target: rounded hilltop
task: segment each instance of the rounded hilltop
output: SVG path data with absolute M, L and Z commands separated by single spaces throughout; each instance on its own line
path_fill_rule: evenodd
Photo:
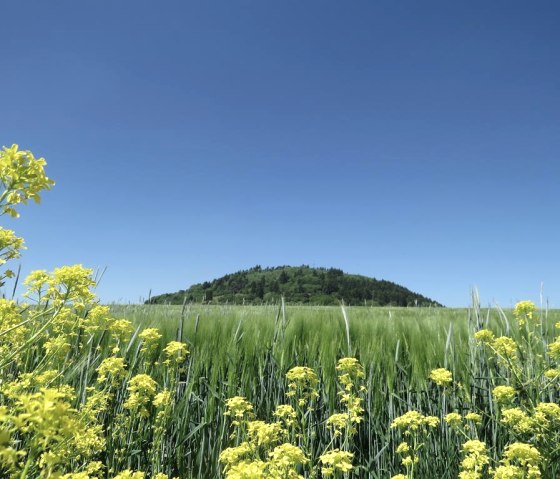
M 387 306 L 429 306 L 442 307 L 440 303 L 392 282 L 344 272 L 336 268 L 318 268 L 305 265 L 293 266 L 262 267 L 258 265 L 252 268 L 229 274 L 213 280 L 195 284 L 185 290 L 158 295 L 149 299 L 146 303 L 157 304 L 181 304 L 185 302 L 224 304 L 259 304 L 279 301 L 282 295 L 287 303 L 318 305 L 336 305 L 343 301 L 348 305 Z

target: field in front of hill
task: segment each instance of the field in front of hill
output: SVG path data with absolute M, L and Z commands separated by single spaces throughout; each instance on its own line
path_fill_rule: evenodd
M 192 348 L 191 361 L 204 368 L 236 368 L 240 373 L 260 362 L 268 354 L 272 353 L 280 372 L 293 366 L 305 364 L 329 373 L 333 372 L 337 359 L 346 356 L 357 356 L 368 370 L 373 369 L 383 383 L 390 384 L 397 375 L 406 375 L 414 388 L 424 385 L 431 370 L 437 367 L 449 367 L 461 381 L 468 382 L 471 376 L 468 366 L 469 332 L 478 323 L 500 334 L 516 333 L 517 328 L 510 311 L 504 311 L 499 308 L 409 308 L 387 307 L 345 307 L 349 329 L 349 337 L 341 307 L 319 306 L 225 306 L 192 304 L 185 307 L 168 305 L 124 305 L 112 306 L 111 311 L 114 316 L 131 320 L 136 327 L 158 327 L 166 339 L 172 340 L 180 335 Z M 560 320 L 560 310 L 545 311 L 545 331 L 552 336 L 554 324 Z M 228 391 L 245 390 L 241 377 L 237 384 L 227 384 Z
M 354 438 L 354 477 L 387 478 L 399 471 L 401 458 L 397 452 L 399 441 L 395 430 L 389 427 L 394 419 L 412 410 L 442 419 L 453 409 L 465 413 L 473 408 L 492 403 L 492 389 L 497 383 L 493 374 L 481 360 L 480 347 L 475 344 L 473 333 L 483 328 L 518 339 L 522 333 L 511 312 L 498 309 L 401 308 L 333 307 L 286 306 L 232 306 L 188 305 L 184 308 L 176 306 L 132 305 L 112 307 L 113 316 L 130 319 L 136 327 L 159 327 L 165 341 L 176 339 L 186 342 L 191 352 L 185 386 L 191 395 L 181 413 L 180 422 L 186 428 L 178 433 L 190 454 L 180 460 L 191 477 L 218 477 L 221 469 L 218 459 L 220 452 L 232 444 L 229 435 L 225 404 L 229 397 L 242 396 L 254 406 L 256 418 L 271 421 L 276 407 L 287 402 L 288 382 L 285 377 L 290 368 L 303 365 L 314 369 L 319 378 L 319 407 L 312 413 L 315 422 L 323 432 L 311 431 L 320 448 L 328 446 L 329 437 L 325 430 L 326 419 L 337 410 L 336 363 L 342 357 L 357 357 L 365 369 L 364 415 Z M 422 447 L 430 462 L 418 463 L 415 478 L 457 478 L 461 458 L 461 445 L 465 439 L 445 428 Z M 497 460 L 509 438 L 497 423 L 489 421 L 479 434 L 491 447 Z M 429 378 L 430 370 L 447 367 L 459 387 L 447 391 L 442 398 L 440 389 Z M 552 341 L 555 324 L 560 320 L 560 311 L 539 311 L 542 318 L 542 335 Z M 460 398 L 459 391 L 468 391 L 469 401 Z

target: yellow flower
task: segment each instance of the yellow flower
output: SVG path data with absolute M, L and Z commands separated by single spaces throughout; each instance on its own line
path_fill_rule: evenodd
M 486 445 L 485 443 L 478 440 L 470 440 L 465 442 L 462 446 L 463 453 L 464 452 L 470 454 L 478 454 L 480 455 L 486 453 Z
M 490 461 L 485 443 L 478 440 L 467 440 L 462 446 L 462 452 L 464 457 L 461 463 L 461 471 L 459 475 L 459 479 L 478 479 L 483 477 L 483 469 L 488 465 Z
M 133 331 L 133 327 L 131 321 L 124 319 L 115 319 L 109 324 L 108 328 L 110 333 L 120 341 L 128 341 Z
M 239 425 L 240 421 L 249 419 L 253 417 L 253 407 L 251 403 L 247 401 L 244 397 L 236 396 L 226 400 L 226 411 L 224 412 L 224 416 L 231 416 L 233 420 L 232 423 L 234 425 Z
M 65 266 L 54 269 L 49 280 L 49 288 L 48 293 L 56 305 L 71 302 L 80 307 L 85 304 L 90 303 L 96 297 L 91 290 L 96 284 L 93 278 L 93 269 L 85 268 L 80 264 L 71 266 Z
M 299 366 L 295 366 L 286 373 L 286 377 L 289 382 L 288 385 L 289 390 L 287 396 L 296 398 L 298 406 L 303 407 L 309 402 L 319 397 L 317 389 L 318 382 L 318 378 L 315 372 L 311 368 Z
M 258 446 L 263 446 L 274 444 L 278 442 L 285 432 L 280 423 L 267 423 L 263 421 L 251 421 L 247 423 L 247 432 L 250 442 Z
M 288 443 L 284 443 L 274 448 L 275 449 L 268 454 L 275 466 L 283 469 L 301 464 L 306 464 L 308 460 L 303 451 L 298 447 Z
M 125 363 L 123 358 L 113 357 L 108 357 L 103 360 L 100 365 L 97 369 L 98 375 L 97 382 L 101 383 L 106 382 L 108 377 L 112 378 L 111 379 L 111 385 L 115 386 L 126 377 Z
M 23 238 L 17 237 L 13 231 L 0 227 L 0 266 L 12 259 L 21 257 L 20 250 L 25 249 Z M 2 285 L 5 278 L 10 278 L 14 277 L 14 272 L 9 269 L 0 274 L 0 285 Z
M 511 466 L 512 463 L 520 466 L 520 468 L 526 469 L 529 474 L 528 477 L 540 477 L 540 472 L 538 468 L 539 465 L 542 461 L 542 457 L 539 451 L 533 446 L 523 443 L 517 442 L 507 446 L 504 453 L 504 456 L 501 462 L 506 466 Z
M 540 402 L 536 407 L 534 411 L 534 420 L 540 427 L 547 426 L 550 420 L 556 421 L 560 421 L 560 405 L 554 403 L 550 403 Z
M 489 344 L 492 343 L 495 338 L 495 336 L 493 332 L 487 329 L 483 329 L 478 331 L 474 334 L 474 336 L 477 342 L 485 344 Z
M 278 405 L 273 415 L 285 423 L 288 428 L 293 425 L 297 417 L 297 413 L 291 405 Z
M 427 416 L 424 418 L 424 422 L 428 427 L 435 428 L 439 425 L 439 418 L 434 416 Z
M 336 367 L 338 374 L 339 381 L 345 389 L 345 390 L 350 391 L 357 385 L 357 381 L 365 377 L 365 373 L 363 367 L 356 358 L 347 357 L 339 360 Z
M 138 471 L 136 472 L 127 469 L 127 470 L 123 471 L 116 475 L 113 479 L 144 479 L 146 473 Z
M 466 420 L 471 421 L 477 424 L 479 424 L 482 422 L 482 418 L 481 415 L 473 412 L 469 412 L 471 413 L 467 413 L 465 417 Z
M 416 431 L 425 426 L 432 427 L 432 428 L 437 427 L 439 423 L 439 418 L 432 416 L 424 416 L 416 411 L 408 411 L 408 412 L 394 419 L 391 424 L 391 428 L 397 428 L 404 431 L 405 435 L 408 435 Z
M 99 331 L 105 331 L 108 327 L 112 320 L 110 316 L 110 310 L 108 306 L 104 306 L 96 305 L 89 311 L 86 318 L 84 322 L 84 327 L 87 332 L 93 333 Z
M 550 369 L 546 371 L 545 371 L 544 375 L 547 379 L 552 380 L 558 379 L 560 376 L 560 369 Z
M 188 349 L 186 344 L 181 342 L 175 341 L 170 341 L 164 349 L 164 352 L 167 358 L 177 364 L 179 364 L 185 361 L 186 357 L 189 353 Z
M 152 402 L 155 407 L 161 409 L 166 407 L 170 405 L 171 403 L 171 399 L 172 399 L 170 390 L 169 392 L 167 389 L 157 394 L 156 394 Z
M 501 385 L 503 386 L 498 386 L 493 389 L 492 394 L 495 400 L 500 404 L 508 404 L 512 402 L 515 397 L 516 393 L 515 389 L 510 386 L 505 386 Z
M 502 412 L 502 417 L 501 422 L 506 425 L 512 428 L 516 433 L 520 434 L 530 432 L 532 429 L 532 422 L 529 416 L 523 411 L 519 408 L 515 407 L 515 408 L 504 409 Z
M 462 416 L 459 414 L 454 412 L 446 415 L 444 419 L 445 421 L 450 427 L 455 428 L 461 426 L 462 422 Z
M 410 450 L 410 446 L 405 442 L 401 442 L 395 451 L 399 454 L 405 454 L 409 452 Z
M 352 462 L 353 454 L 345 451 L 341 451 L 338 449 L 334 449 L 320 456 L 319 460 L 323 466 L 321 469 L 322 474 L 327 477 L 333 475 L 338 472 L 346 473 L 353 469 Z
M 333 429 L 334 434 L 335 438 L 343 433 L 341 432 L 349 426 L 350 419 L 348 413 L 339 413 L 331 415 L 326 422 L 327 426 Z
M 560 360 L 560 337 L 557 337 L 554 342 L 550 343 L 549 346 L 549 352 L 551 357 L 556 360 Z
M 520 301 L 515 305 L 514 310 L 514 316 L 517 318 L 519 325 L 524 325 L 527 320 L 535 323 L 535 318 L 534 312 L 538 309 L 535 304 L 531 301 Z M 538 317 L 536 319 L 538 322 Z
M 23 283 L 28 288 L 24 295 L 25 297 L 29 297 L 34 294 L 38 295 L 39 300 L 43 299 L 45 293 L 48 287 L 48 283 L 50 279 L 50 275 L 48 274 L 46 270 L 35 270 L 30 273 L 25 279 Z
M 153 353 L 157 349 L 159 345 L 159 341 L 162 336 L 158 328 L 147 328 L 139 333 L 138 337 L 143 341 L 142 346 L 140 351 L 144 353 Z
M 253 449 L 248 442 L 242 442 L 239 446 L 235 447 L 227 448 L 220 453 L 219 460 L 222 464 L 223 462 L 226 466 L 226 470 L 230 467 L 238 463 L 247 456 L 252 453 Z
M 492 346 L 498 355 L 499 354 L 502 358 L 511 360 L 517 358 L 517 345 L 513 339 L 506 336 L 502 336 L 497 338 L 493 341 Z
M 169 479 L 168 475 L 163 473 L 156 473 L 155 476 L 152 477 L 152 479 Z M 176 479 L 178 478 L 173 478 Z
M 51 338 L 44 343 L 43 347 L 45 350 L 47 356 L 50 356 L 51 361 L 59 361 L 63 360 L 71 349 L 71 345 L 68 341 L 66 336 L 62 335 L 58 335 Z
M 131 379 L 128 385 L 129 397 L 124 404 L 124 407 L 131 410 L 137 410 L 142 417 L 147 417 L 149 414 L 147 406 L 156 394 L 157 383 L 147 374 L 138 374 Z
M 430 379 L 440 386 L 445 386 L 451 383 L 453 379 L 452 374 L 450 371 L 444 368 L 438 368 L 440 369 L 435 369 L 431 371 L 430 375 Z
M 266 477 L 266 473 L 267 463 L 260 460 L 250 462 L 248 461 L 243 461 L 238 464 L 234 465 L 226 474 L 226 479 L 263 479 Z
M 45 175 L 44 168 L 47 162 L 42 158 L 36 159 L 30 151 L 24 150 L 19 150 L 18 145 L 15 144 L 8 148 L 6 147 L 0 151 L 0 176 L 5 186 L 5 193 L 0 201 L 0 214 L 7 214 L 13 217 L 20 216 L 16 210 L 16 206 L 22 203 L 27 204 L 29 200 L 40 203 L 40 192 L 43 190 L 50 190 L 55 183 Z
M 401 464 L 407 468 L 409 468 L 414 464 L 420 461 L 419 460 L 417 457 L 413 457 L 409 455 L 404 457 L 403 457 L 401 461 Z

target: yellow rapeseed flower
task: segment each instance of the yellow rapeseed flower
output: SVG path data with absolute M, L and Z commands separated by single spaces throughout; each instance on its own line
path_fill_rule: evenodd
M 123 406 L 127 409 L 134 410 L 139 412 L 140 416 L 147 417 L 149 414 L 147 407 L 156 394 L 157 384 L 148 374 L 138 374 L 129 381 L 128 390 L 130 394 Z
M 480 424 L 482 421 L 482 417 L 480 414 L 472 412 L 470 412 L 465 415 L 465 419 L 468 421 L 475 422 L 473 423 Z
M 447 424 L 451 427 L 453 428 L 457 428 L 461 426 L 462 422 L 463 419 L 461 415 L 455 412 L 454 412 L 447 414 L 444 419 Z
M 269 454 L 269 456 L 276 467 L 285 468 L 293 467 L 301 464 L 305 464 L 309 461 L 302 450 L 298 447 L 288 443 L 284 443 L 274 448 Z
M 326 477 L 333 476 L 336 472 L 346 473 L 352 470 L 353 466 L 352 465 L 353 454 L 346 451 L 341 451 L 338 449 L 334 449 L 320 456 L 319 460 L 323 466 L 321 469 L 322 474 Z
M 560 360 L 560 337 L 557 337 L 554 342 L 550 343 L 549 346 L 549 352 L 551 357 L 556 360 Z
M 502 386 L 497 386 L 493 389 L 492 394 L 495 400 L 500 404 L 508 404 L 512 402 L 515 397 L 516 393 L 514 387 L 501 385 Z
M 171 404 L 172 396 L 170 391 L 166 389 L 156 394 L 152 402 L 155 407 L 161 409 L 165 408 Z
M 319 380 L 315 372 L 310 368 L 301 366 L 297 366 L 287 371 L 286 376 L 289 390 L 286 395 L 295 398 L 299 407 L 303 407 L 310 402 L 319 397 L 317 389 Z
M 145 474 L 144 472 L 136 471 L 136 472 L 127 469 L 123 471 L 116 475 L 113 479 L 143 479 L 145 478 Z
M 487 329 L 483 329 L 478 331 L 474 334 L 474 336 L 477 342 L 485 344 L 489 344 L 493 342 L 495 338 L 495 336 L 493 332 Z
M 448 370 L 444 368 L 438 368 L 440 369 L 435 369 L 431 371 L 430 375 L 430 379 L 440 386 L 447 386 L 452 382 L 453 378 L 452 373 Z
M 541 474 L 539 466 L 543 459 L 541 454 L 535 447 L 525 443 L 517 442 L 506 446 L 503 458 L 501 461 L 504 468 L 517 469 L 517 474 L 509 476 L 505 475 L 506 469 L 503 469 L 497 477 L 499 467 L 496 470 L 495 477 L 503 478 L 514 477 L 512 478 L 520 477 L 534 479 L 540 478 Z
M 266 476 L 266 469 L 268 465 L 267 463 L 261 460 L 254 461 L 243 461 L 233 466 L 227 471 L 225 475 L 226 479 L 263 479 L 268 476 Z
M 398 454 L 406 454 L 410 452 L 410 446 L 405 442 L 401 442 L 397 448 L 396 451 Z
M 281 438 L 285 435 L 285 431 L 280 423 L 277 422 L 273 423 L 268 423 L 258 420 L 247 422 L 247 432 L 249 439 L 249 441 L 257 446 L 265 446 L 275 444 L 279 442 Z
M 560 378 L 560 369 L 550 369 L 546 371 L 545 371 L 544 375 L 547 379 L 551 380 L 555 380 L 559 378 Z
M 156 351 L 159 345 L 159 342 L 162 336 L 158 328 L 146 328 L 137 335 L 142 341 L 141 352 L 146 353 L 152 353 Z
M 496 353 L 504 359 L 512 360 L 516 358 L 518 349 L 516 342 L 512 338 L 505 336 L 500 336 L 493 341 L 492 346 Z
M 273 415 L 285 423 L 286 426 L 289 427 L 293 425 L 297 418 L 297 413 L 291 405 L 278 405 Z
M 512 428 L 515 433 L 520 434 L 531 432 L 533 425 L 531 419 L 526 412 L 517 407 L 511 408 L 502 410 L 502 415 L 501 422 L 506 425 Z
M 97 369 L 98 375 L 97 382 L 101 383 L 106 382 L 110 377 L 111 381 L 111 385 L 115 386 L 121 382 L 126 376 L 126 371 L 124 358 L 114 357 L 106 357 L 101 363 Z
M 437 427 L 439 423 L 439 418 L 432 416 L 425 416 L 416 411 L 408 411 L 408 412 L 394 419 L 391 424 L 391 428 L 397 428 L 403 431 L 406 436 L 426 426 L 433 428 Z
M 514 310 L 514 316 L 517 318 L 519 325 L 524 325 L 526 321 L 535 322 L 539 320 L 534 314 L 538 309 L 535 304 L 531 301 L 520 301 L 515 305 Z
M 5 189 L 5 193 L 0 202 L 0 214 L 7 214 L 13 217 L 19 217 L 16 207 L 20 204 L 27 204 L 29 200 L 40 203 L 40 192 L 43 190 L 50 190 L 55 183 L 46 176 L 44 168 L 46 165 L 44 158 L 35 158 L 32 152 L 25 150 L 19 150 L 18 145 L 14 144 L 10 147 L 4 147 L 0 152 L 0 178 Z
M 164 353 L 168 360 L 176 364 L 179 364 L 185 361 L 186 357 L 189 353 L 188 349 L 186 344 L 181 342 L 175 341 L 170 341 L 164 349 Z
M 485 443 L 478 440 L 467 440 L 462 446 L 462 452 L 464 457 L 461 463 L 461 471 L 459 475 L 459 479 L 478 479 L 483 477 L 484 468 L 488 465 L 490 461 Z
M 336 437 L 341 435 L 344 429 L 345 429 L 349 426 L 350 420 L 348 413 L 337 413 L 332 415 L 327 419 L 326 423 L 327 427 L 329 427 L 333 429 L 334 436 Z
M 132 322 L 128 320 L 124 319 L 115 319 L 111 321 L 108 327 L 109 332 L 117 339 L 120 341 L 128 341 L 132 335 L 133 329 Z
M 224 416 L 230 416 L 232 419 L 232 423 L 234 426 L 240 424 L 240 421 L 245 420 L 251 419 L 253 416 L 253 405 L 243 397 L 236 396 L 226 400 L 226 411 L 224 412 Z
M 366 376 L 363 367 L 356 358 L 347 357 L 339 360 L 336 367 L 338 374 L 338 379 L 346 391 L 350 391 L 353 389 L 358 389 L 358 381 Z
M 247 442 L 243 442 L 235 447 L 226 448 L 220 453 L 219 460 L 222 463 L 226 465 L 226 470 L 232 466 L 238 463 L 243 459 L 244 459 L 253 452 L 252 446 Z

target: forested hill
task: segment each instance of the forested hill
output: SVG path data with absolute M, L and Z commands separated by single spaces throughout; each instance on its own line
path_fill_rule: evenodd
M 185 301 L 190 302 L 203 302 L 217 304 L 259 304 L 279 301 L 282 295 L 288 303 L 295 303 L 321 305 L 337 305 L 342 300 L 348 305 L 359 305 L 430 306 L 443 306 L 437 302 L 392 282 L 346 273 L 339 269 L 313 268 L 305 265 L 300 267 L 285 266 L 266 268 L 256 267 L 224 276 L 209 282 L 193 285 L 189 289 L 152 297 L 147 302 L 158 304 L 181 304 Z

